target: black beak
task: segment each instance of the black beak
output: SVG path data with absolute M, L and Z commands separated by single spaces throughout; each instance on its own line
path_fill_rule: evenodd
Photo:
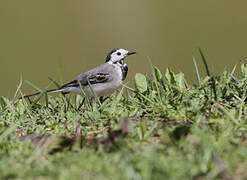
M 133 51 L 130 51 L 126 54 L 128 55 L 132 55 L 137 53 Z

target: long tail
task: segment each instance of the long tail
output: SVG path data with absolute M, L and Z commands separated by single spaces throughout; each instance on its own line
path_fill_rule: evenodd
M 61 88 L 55 88 L 57 89 L 53 89 L 45 91 L 45 93 L 52 93 L 57 92 L 61 92 L 65 89 Z M 34 96 L 39 95 L 43 92 L 38 92 L 36 93 L 23 96 L 23 98 L 28 98 Z M 20 99 L 22 98 L 21 96 Z

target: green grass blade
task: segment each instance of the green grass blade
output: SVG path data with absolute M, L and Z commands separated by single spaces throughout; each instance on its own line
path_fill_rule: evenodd
M 13 102 L 16 100 L 21 87 L 23 82 L 22 78 L 21 76 L 19 84 L 15 93 L 13 100 Z
M 238 64 L 235 64 L 233 69 L 232 70 L 231 74 L 233 75 L 235 72 L 237 65 Z
M 21 76 L 19 84 L 13 98 L 11 102 L 9 104 L 8 102 L 8 106 L 7 104 L 0 112 L 0 115 L 6 111 L 6 109 L 7 111 L 9 107 L 16 102 L 17 98 L 21 88 L 23 81 Z M 1 96 L 2 102 L 4 102 L 3 96 L 2 98 Z
M 50 77 L 48 77 L 49 80 L 56 85 L 57 89 L 58 88 L 62 87 L 60 85 L 57 81 Z
M 157 78 L 155 74 L 155 71 L 153 65 L 152 65 L 150 57 L 147 57 L 149 62 L 150 67 L 152 74 L 152 75 L 154 79 L 155 86 L 158 94 L 159 100 L 161 103 L 162 101 L 162 100 L 159 87 L 158 84 L 159 84 Z
M 246 91 L 244 91 L 244 93 L 240 102 L 239 112 L 238 119 L 240 122 L 242 115 L 245 103 L 246 95 Z
M 90 82 L 88 80 L 88 84 L 91 92 L 92 92 L 95 99 L 99 104 L 101 107 L 101 103 L 98 96 L 96 95 L 92 87 Z
M 199 69 L 197 65 L 197 62 L 195 56 L 193 56 L 193 61 L 195 69 L 198 82 L 199 85 L 201 85 L 201 78 Z
M 46 90 L 42 90 L 32 83 L 29 81 L 27 80 L 23 81 L 26 83 L 34 89 L 39 92 L 40 92 L 40 96 L 39 94 L 36 100 L 35 98 L 35 101 L 32 102 L 31 107 L 35 105 L 41 98 L 44 94 L 46 94 L 45 97 L 45 102 L 47 107 L 48 105 L 48 97 L 46 91 L 50 86 L 52 83 L 52 82 L 44 89 Z
M 28 80 L 24 80 L 24 82 L 30 86 L 37 91 L 39 91 L 41 94 L 43 91 L 35 85 L 29 81 Z
M 228 73 L 228 76 L 232 77 L 231 78 L 239 83 L 241 82 L 241 80 L 232 74 L 230 73 Z
M 206 59 L 201 49 L 202 48 L 199 48 L 199 52 L 200 54 L 205 67 L 207 76 L 211 76 L 210 75 L 209 69 L 207 64 Z
M 212 80 L 212 87 L 214 95 L 214 98 L 216 102 L 217 100 L 217 96 L 216 85 L 215 78 L 213 75 Z
M 151 100 L 151 99 L 147 97 L 135 90 L 123 84 L 122 86 L 123 86 L 127 89 L 139 95 L 148 101 L 152 104 L 152 103 L 156 104 L 154 100 Z
M 117 96 L 117 97 L 112 103 L 110 109 L 111 107 L 111 111 L 113 115 L 115 114 L 117 109 L 117 105 L 118 105 L 122 97 L 122 95 L 124 87 L 122 87 L 120 91 Z
M 92 108 L 91 103 L 88 96 L 87 95 L 80 81 L 78 79 L 78 83 L 81 91 L 83 95 L 86 99 L 86 101 L 90 108 Z

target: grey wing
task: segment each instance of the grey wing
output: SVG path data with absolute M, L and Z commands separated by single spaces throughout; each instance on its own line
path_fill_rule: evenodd
M 80 82 L 82 86 L 90 85 L 88 84 L 90 83 L 91 85 L 95 84 L 109 82 L 113 79 L 111 76 L 112 67 L 106 64 L 102 64 L 102 65 L 95 68 L 85 73 L 78 75 L 76 79 L 68 83 L 63 85 L 61 88 L 74 87 L 79 87 L 79 85 L 78 81 Z

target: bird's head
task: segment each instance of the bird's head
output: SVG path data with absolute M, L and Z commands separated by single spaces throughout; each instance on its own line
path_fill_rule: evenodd
M 136 54 L 136 52 L 132 51 L 128 51 L 124 49 L 114 49 L 110 52 L 109 53 L 106 58 L 106 62 L 109 62 L 115 64 L 119 62 L 121 63 L 124 59 L 126 57 L 133 54 Z

